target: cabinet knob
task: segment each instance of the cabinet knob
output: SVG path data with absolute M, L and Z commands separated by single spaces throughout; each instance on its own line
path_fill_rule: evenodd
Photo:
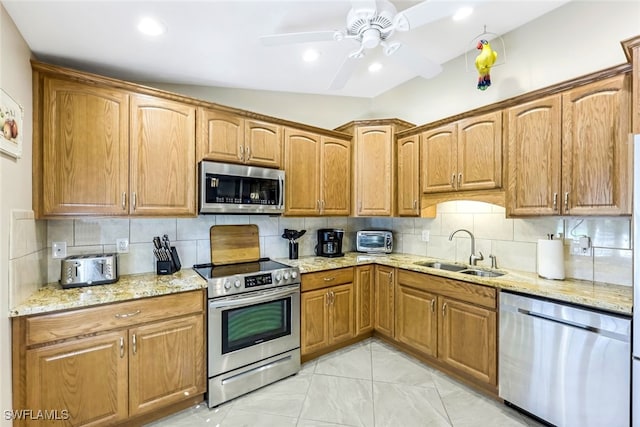
M 446 311 L 447 303 L 444 303 L 442 309 L 442 316 L 445 317 L 446 315 Z

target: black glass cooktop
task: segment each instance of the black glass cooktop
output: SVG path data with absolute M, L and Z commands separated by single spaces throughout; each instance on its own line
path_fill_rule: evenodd
M 285 268 L 291 268 L 284 264 L 276 262 L 267 258 L 262 258 L 254 262 L 239 263 L 226 265 L 220 265 L 216 266 L 212 264 L 198 264 L 194 265 L 194 270 L 204 278 L 207 279 L 217 278 L 242 274 L 248 274 L 264 272 Z

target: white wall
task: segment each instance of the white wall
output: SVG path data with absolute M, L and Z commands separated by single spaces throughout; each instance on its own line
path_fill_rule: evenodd
M 0 50 L 2 57 L 0 64 L 0 87 L 24 107 L 24 121 L 22 126 L 23 142 L 22 158 L 16 159 L 0 153 L 0 310 L 0 364 L 0 410 L 4 411 L 12 408 L 11 393 L 11 367 L 10 322 L 8 316 L 9 307 L 10 259 L 21 254 L 14 241 L 10 251 L 10 233 L 12 210 L 27 211 L 31 210 L 32 138 L 32 88 L 30 60 L 31 54 L 29 49 L 4 8 L 0 5 Z M 12 425 L 1 412 L 0 425 L 5 426 Z

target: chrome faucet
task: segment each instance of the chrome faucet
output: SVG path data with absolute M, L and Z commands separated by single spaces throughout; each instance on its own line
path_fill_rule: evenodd
M 478 257 L 475 253 L 475 238 L 473 234 L 469 230 L 465 229 L 458 229 L 450 234 L 449 239 L 451 241 L 457 232 L 464 232 L 468 233 L 471 239 L 471 253 L 469 259 L 469 265 L 477 265 L 477 261 L 481 261 L 484 260 L 483 254 L 480 251 Z

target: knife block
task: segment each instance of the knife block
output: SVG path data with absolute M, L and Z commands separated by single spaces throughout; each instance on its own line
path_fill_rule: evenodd
M 156 271 L 158 275 L 167 275 L 175 273 L 181 269 L 181 264 L 176 248 L 172 246 L 171 249 L 171 255 L 172 261 L 156 261 Z

